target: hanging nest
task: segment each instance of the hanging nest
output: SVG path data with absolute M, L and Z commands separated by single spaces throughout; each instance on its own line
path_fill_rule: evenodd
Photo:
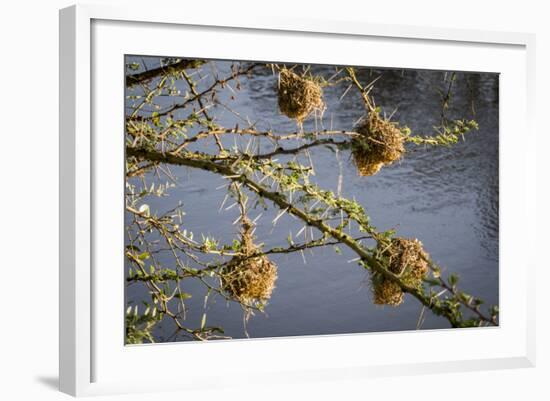
M 388 280 L 382 277 L 376 277 L 376 280 L 373 275 L 372 287 L 373 289 L 373 300 L 376 305 L 386 305 L 397 306 L 403 303 L 404 297 L 404 293 L 401 288 L 398 284 L 390 280 Z
M 392 239 L 390 243 L 384 242 L 379 242 L 377 246 L 378 257 L 387 261 L 388 270 L 398 276 L 403 284 L 409 286 L 418 288 L 422 285 L 422 281 L 428 272 L 429 267 L 428 264 L 429 255 L 424 251 L 422 243 L 416 239 L 408 239 L 396 237 Z M 374 272 L 371 276 L 374 303 L 380 305 L 384 305 L 399 306 L 403 301 L 404 297 L 404 293 L 399 284 L 385 277 L 379 273 Z
M 398 124 L 382 117 L 375 111 L 371 111 L 359 126 L 356 131 L 362 135 L 353 139 L 352 144 L 352 153 L 355 164 L 358 170 L 359 175 L 364 176 L 370 176 L 375 174 L 385 165 L 390 164 L 399 159 L 405 151 L 404 142 L 404 137 L 399 128 Z
M 315 110 L 322 112 L 325 108 L 325 104 L 322 97 L 323 94 L 321 86 L 312 79 L 308 77 L 302 77 L 286 68 L 282 68 L 279 74 L 278 99 L 279 110 L 289 118 L 294 119 L 300 124 Z
M 241 250 L 243 254 L 232 258 L 230 262 L 221 270 L 221 285 L 224 292 L 232 298 L 236 300 L 244 306 L 252 306 L 265 303 L 270 298 L 277 279 L 277 266 L 261 253 L 260 248 L 253 243 L 254 238 L 251 233 L 252 226 L 249 220 L 245 218 L 243 224 L 243 230 L 241 236 Z

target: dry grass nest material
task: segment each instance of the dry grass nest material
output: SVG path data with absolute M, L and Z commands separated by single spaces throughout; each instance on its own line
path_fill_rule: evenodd
M 376 174 L 384 165 L 390 164 L 399 159 L 405 151 L 404 142 L 404 137 L 399 128 L 398 124 L 380 116 L 378 112 L 372 110 L 359 126 L 356 131 L 362 135 L 353 139 L 352 144 L 352 153 L 355 164 L 360 176 L 368 176 Z
M 403 284 L 412 287 L 420 287 L 423 279 L 429 271 L 428 263 L 429 255 L 424 251 L 422 243 L 416 239 L 408 239 L 396 237 L 392 239 L 390 243 L 384 242 L 379 242 L 377 248 L 378 256 L 387 261 L 388 270 L 398 276 Z M 384 305 L 399 306 L 403 301 L 404 293 L 399 284 L 392 280 L 385 277 L 379 273 L 374 273 L 371 275 L 374 303 L 380 305 Z
M 273 290 L 277 279 L 277 266 L 269 260 L 267 256 L 261 254 L 259 247 L 254 244 L 254 239 L 251 233 L 253 227 L 247 219 L 243 224 L 243 230 L 241 236 L 241 250 L 243 254 L 238 256 L 233 257 L 226 267 L 221 271 L 221 280 L 222 288 L 229 296 L 245 306 L 253 306 L 264 303 L 270 299 Z
M 299 75 L 283 67 L 279 74 L 278 99 L 278 104 L 281 112 L 291 119 L 295 119 L 300 124 L 315 110 L 322 112 L 325 108 L 325 104 L 322 96 L 323 94 L 321 86 L 311 78 Z

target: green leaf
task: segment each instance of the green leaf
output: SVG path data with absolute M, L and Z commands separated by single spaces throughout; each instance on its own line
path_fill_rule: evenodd
M 438 286 L 440 284 L 438 280 L 429 278 L 425 278 L 424 281 L 425 282 L 429 285 L 432 286 Z
M 292 237 L 292 235 L 290 232 L 287 238 L 287 241 L 290 246 L 293 246 L 294 244 Z
M 188 293 L 182 292 L 183 293 L 178 293 L 174 295 L 174 297 L 180 299 L 184 300 L 192 298 L 192 295 Z
M 451 286 L 455 286 L 458 282 L 458 276 L 454 274 L 451 274 L 448 279 L 449 283 Z
M 159 126 L 160 124 L 160 120 L 159 113 L 155 111 L 155 112 L 152 113 L 152 120 L 154 125 Z
M 234 239 L 233 242 L 232 247 L 233 251 L 237 251 L 239 250 L 241 246 L 240 242 L 236 239 Z

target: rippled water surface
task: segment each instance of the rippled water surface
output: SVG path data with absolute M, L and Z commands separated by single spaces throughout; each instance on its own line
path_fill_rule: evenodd
M 458 73 L 448 114 L 452 118 L 475 118 L 481 129 L 451 148 L 428 149 L 408 145 L 406 155 L 400 162 L 384 168 L 373 177 L 358 177 L 348 151 L 335 153 L 324 147 L 315 148 L 311 153 L 318 185 L 336 191 L 340 174 L 342 178 L 342 195 L 356 199 L 364 206 L 374 225 L 382 230 L 395 228 L 400 236 L 419 238 L 434 260 L 448 272 L 456 272 L 465 291 L 480 297 L 488 304 L 498 304 L 498 184 L 498 74 Z M 279 267 L 277 285 L 264 315 L 258 314 L 249 320 L 247 327 L 251 337 L 265 337 L 346 333 L 415 329 L 421 309 L 419 303 L 408 295 L 400 308 L 373 305 L 366 272 L 355 263 L 349 261 L 354 255 L 345 251 L 341 256 L 328 246 L 305 254 L 277 255 L 271 258 Z M 409 126 L 415 133 L 432 133 L 432 127 L 440 122 L 441 104 L 439 90 L 447 90 L 446 72 L 432 71 L 364 69 L 359 71 L 359 79 L 365 83 L 380 75 L 372 93 L 378 105 L 388 114 L 395 111 L 394 119 Z M 170 191 L 171 197 L 150 200 L 151 208 L 161 211 L 170 209 L 182 200 L 186 214 L 184 227 L 198 235 L 208 233 L 231 243 L 239 228 L 231 223 L 237 218 L 237 208 L 219 211 L 225 192 L 217 189 L 225 180 L 210 173 L 181 167 L 172 167 L 172 173 L 178 177 L 178 186 Z M 275 76 L 266 69 L 243 80 L 234 100 L 229 100 L 231 92 L 226 90 L 220 96 L 239 116 L 220 106 L 210 110 L 224 126 L 245 125 L 241 117 L 247 116 L 260 129 L 271 129 L 275 132 L 294 132 L 297 124 L 278 113 Z M 363 103 L 355 90 L 351 90 L 341 99 L 347 84 L 325 88 L 325 97 L 328 107 L 322 121 L 309 119 L 304 126 L 306 132 L 322 125 L 326 128 L 350 129 L 364 111 Z M 214 296 L 207 305 L 208 324 L 223 326 L 227 335 L 237 338 L 244 338 L 242 309 Z M 274 211 L 267 211 L 259 220 L 256 236 L 266 247 L 285 246 L 288 234 L 298 232 L 302 226 L 293 218 L 284 216 L 273 226 Z M 187 320 L 190 326 L 199 326 L 203 310 L 204 287 L 189 283 L 186 291 L 192 293 Z M 449 328 L 448 321 L 428 314 L 422 329 Z M 174 328 L 168 322 L 155 330 L 158 341 L 168 340 Z M 145 295 L 142 289 L 130 286 L 127 292 L 128 300 L 137 301 Z M 313 71 L 328 78 L 334 73 L 334 67 L 318 66 Z M 139 58 L 151 68 L 158 65 L 158 58 Z M 218 74 L 228 71 L 229 62 L 217 62 Z M 232 144 L 232 138 L 223 138 L 226 144 Z M 166 98 L 166 104 L 172 104 L 174 99 Z M 260 214 L 258 210 L 251 213 L 252 218 Z

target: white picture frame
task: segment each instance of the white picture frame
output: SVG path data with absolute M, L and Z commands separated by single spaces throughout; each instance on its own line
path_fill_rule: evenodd
M 225 354 L 237 359 L 245 355 L 271 358 L 272 364 L 252 373 L 243 362 L 234 367 L 234 375 L 246 373 L 251 380 L 268 381 L 320 380 L 420 373 L 535 366 L 534 294 L 534 253 L 527 252 L 520 258 L 508 244 L 517 230 L 535 230 L 535 148 L 527 147 L 518 151 L 522 162 L 515 170 L 511 168 L 509 153 L 514 145 L 508 141 L 508 132 L 525 132 L 525 140 L 534 142 L 534 34 L 442 29 L 342 21 L 306 20 L 264 16 L 226 19 L 222 13 L 212 13 L 207 17 L 174 9 L 130 7 L 119 8 L 102 5 L 79 5 L 60 10 L 60 390 L 76 396 L 139 391 L 196 389 L 202 386 L 231 386 L 234 378 L 231 374 L 213 378 L 198 370 L 185 379 L 147 374 L 147 367 L 153 358 L 173 359 L 174 353 L 183 355 L 199 364 L 201 355 Z M 112 260 L 121 264 L 122 257 L 115 254 L 121 231 L 108 232 L 106 221 L 116 226 L 122 216 L 122 208 L 117 209 L 116 188 L 122 188 L 113 169 L 122 168 L 118 163 L 123 156 L 118 145 L 107 146 L 101 137 L 94 137 L 94 130 L 123 127 L 108 110 L 122 109 L 122 93 L 104 98 L 105 89 L 122 78 L 121 70 L 112 71 L 121 54 L 179 54 L 175 40 L 163 42 L 155 51 L 155 43 L 170 32 L 180 36 L 198 32 L 210 36 L 211 58 L 264 59 L 265 52 L 278 50 L 253 44 L 256 34 L 266 41 L 303 40 L 314 46 L 337 39 L 344 53 L 346 46 L 399 46 L 405 56 L 407 49 L 429 53 L 435 49 L 443 56 L 452 52 L 479 55 L 451 65 L 444 59 L 423 65 L 436 69 L 488 70 L 501 72 L 505 82 L 501 91 L 501 300 L 501 325 L 495 329 L 462 332 L 451 330 L 391 333 L 236 341 L 202 344 L 176 344 L 125 348 L 117 333 L 123 324 L 122 315 L 116 311 L 123 293 L 117 293 L 118 278 L 111 280 L 98 268 L 98 261 Z M 346 352 L 363 346 L 365 339 L 376 339 L 377 344 L 407 342 L 418 347 L 437 342 L 457 344 L 435 354 L 413 352 L 397 344 L 391 357 L 371 350 L 368 359 L 360 352 Z M 244 45 L 237 55 L 228 45 L 215 49 L 216 34 L 239 37 Z M 364 64 L 361 58 L 345 58 L 335 51 L 332 56 L 342 64 Z M 126 375 L 124 367 L 141 363 L 144 374 Z M 396 59 L 380 50 L 380 65 L 392 66 Z M 516 263 L 522 268 L 521 274 L 511 278 L 508 268 Z M 290 46 L 286 57 L 292 61 L 313 56 L 293 54 Z M 524 183 L 521 192 L 506 184 L 513 180 Z M 111 241 L 113 248 L 103 248 L 97 241 Z M 106 311 L 105 300 L 115 305 L 113 313 Z M 518 112 L 511 117 L 512 95 Z M 106 164 L 98 166 L 98 154 Z M 207 57 L 205 52 L 191 57 Z M 140 36 L 146 31 L 151 38 Z M 511 219 L 513 213 L 522 218 Z

